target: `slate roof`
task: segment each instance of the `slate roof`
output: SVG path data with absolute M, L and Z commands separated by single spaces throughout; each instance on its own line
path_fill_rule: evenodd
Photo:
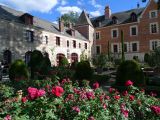
M 67 28 L 65 28 L 64 32 L 60 32 L 59 29 L 59 25 L 53 23 L 39 18 L 37 17 L 33 17 L 33 26 L 47 31 L 57 34 L 69 37 L 75 39 L 73 38 L 87 41 L 87 39 L 83 36 L 76 30 L 75 31 L 75 36 L 72 36 L 66 32 L 67 30 Z M 4 19 L 9 21 L 13 21 L 19 23 L 24 24 L 20 18 L 24 14 L 23 12 L 12 9 L 5 6 L 0 5 L 0 19 Z
M 83 25 L 89 25 L 93 26 L 90 19 L 85 11 L 83 10 L 81 14 L 78 19 L 77 24 L 76 22 L 76 26 Z
M 137 17 L 141 15 L 141 14 L 145 8 L 136 8 L 138 9 L 133 9 L 126 11 L 116 13 L 112 14 L 110 19 L 105 19 L 105 16 L 103 15 L 98 17 L 92 18 L 91 17 L 91 21 L 94 27 L 99 27 L 98 23 L 99 24 L 100 22 L 101 26 L 101 27 L 108 26 L 109 26 L 113 25 L 112 18 L 112 17 L 116 17 L 118 21 L 117 25 L 118 24 L 123 24 L 132 22 L 131 19 L 131 14 L 134 13 L 138 16 Z

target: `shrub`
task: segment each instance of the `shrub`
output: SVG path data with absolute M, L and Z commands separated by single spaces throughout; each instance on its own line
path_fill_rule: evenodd
M 13 63 L 12 63 L 9 69 L 9 76 L 10 80 L 23 80 L 21 79 L 26 80 L 29 78 L 29 72 L 27 67 L 25 63 L 21 60 L 17 60 Z
M 60 66 L 62 66 L 67 67 L 69 64 L 68 59 L 65 57 L 64 57 L 60 60 L 59 65 Z
M 89 62 L 87 61 L 82 61 L 78 63 L 77 63 L 75 71 L 75 78 L 79 80 L 87 79 L 88 80 L 92 78 L 93 72 L 92 68 L 91 67 Z
M 143 72 L 137 62 L 133 60 L 128 60 L 123 62 L 122 62 L 118 68 L 117 73 L 116 80 L 116 84 L 118 85 L 122 85 L 122 87 L 127 80 L 132 80 L 135 84 L 136 85 L 144 85 L 145 81 L 144 83 L 144 76 Z
M 150 59 L 150 55 L 147 53 L 145 53 L 144 58 L 144 62 L 149 63 Z

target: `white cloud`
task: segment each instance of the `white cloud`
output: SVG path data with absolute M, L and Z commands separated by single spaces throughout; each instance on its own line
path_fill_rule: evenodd
M 28 11 L 26 12 L 33 11 L 38 11 L 43 13 L 46 12 L 50 12 L 52 8 L 56 6 L 58 4 L 58 0 L 0 0 L 1 3 L 3 4 L 7 4 L 7 5 L 19 10 L 24 11 Z
M 102 14 L 98 11 L 92 11 L 94 12 L 90 12 L 90 15 L 93 17 L 100 16 Z
M 51 23 L 58 24 L 58 21 L 54 21 Z
M 93 7 L 101 9 L 99 8 L 102 8 L 102 5 L 99 4 L 95 1 L 97 0 L 90 0 L 89 2 Z
M 75 12 L 80 13 L 82 11 L 79 7 L 75 6 L 69 6 L 63 7 L 61 6 L 57 8 L 57 11 L 61 13 L 62 14 L 68 13 L 71 12 Z
M 83 0 L 77 0 L 77 4 L 79 5 L 83 5 Z
M 66 0 L 62 0 L 61 3 L 61 5 L 66 5 L 67 3 L 67 1 Z

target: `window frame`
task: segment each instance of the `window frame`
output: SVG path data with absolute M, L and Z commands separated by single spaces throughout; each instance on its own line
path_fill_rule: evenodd
M 149 18 L 151 19 L 159 17 L 158 16 L 158 11 L 156 10 L 153 10 L 149 11 Z M 152 13 L 154 12 L 155 13 L 155 17 L 152 17 Z
M 132 25 L 134 26 L 130 26 L 130 36 L 137 36 L 138 34 L 138 26 L 136 25 Z M 136 28 L 136 35 L 133 35 L 133 31 L 131 30 L 134 28 Z
M 152 22 L 154 23 L 150 23 L 150 34 L 157 34 L 159 33 L 159 26 L 158 22 Z M 152 29 L 152 25 L 156 25 L 156 31 L 157 32 L 153 33 Z
M 119 33 L 118 28 L 113 28 L 115 29 L 111 29 L 111 35 L 112 39 L 117 38 L 119 37 Z M 113 32 L 116 31 L 117 32 L 116 37 L 112 36 L 114 35 Z
M 97 31 L 95 35 L 96 40 L 100 40 L 101 36 L 100 38 L 100 31 Z M 98 39 L 97 37 L 98 34 Z

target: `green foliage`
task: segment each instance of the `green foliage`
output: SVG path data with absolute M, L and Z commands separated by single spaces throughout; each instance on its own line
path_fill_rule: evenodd
M 139 56 L 133 56 L 133 60 L 134 60 L 138 62 L 140 61 L 138 57 Z
M 61 16 L 61 18 L 64 22 L 64 24 L 67 28 L 70 23 L 76 23 L 78 19 L 79 16 L 77 12 L 71 12 L 67 13 Z
M 116 66 L 118 66 L 122 63 L 122 59 L 115 59 L 114 62 Z
M 69 64 L 68 59 L 65 57 L 64 57 L 60 60 L 59 65 L 60 66 L 67 67 Z
M 144 85 L 145 83 L 144 75 L 143 72 L 137 62 L 133 60 L 128 60 L 123 62 L 122 62 L 118 68 L 117 73 L 116 80 L 116 84 L 118 85 L 122 85 L 122 87 L 127 80 L 132 80 L 136 86 Z
M 47 76 L 49 69 L 50 71 L 51 64 L 50 59 L 46 56 L 44 57 L 42 53 L 40 51 L 36 50 L 34 50 L 31 55 L 31 59 L 29 63 L 29 66 L 31 70 L 31 78 L 39 77 L 38 78 L 38 79 L 42 79 L 46 74 Z
M 95 67 L 100 67 L 101 68 L 105 67 L 106 64 L 108 59 L 107 56 L 108 55 L 101 54 L 99 55 L 94 58 L 93 59 L 93 65 L 97 66 Z
M 82 61 L 78 63 L 77 63 L 75 71 L 75 78 L 79 80 L 81 80 L 85 79 L 90 80 L 92 78 L 93 72 L 92 68 L 91 67 L 89 62 L 87 61 Z
M 144 58 L 144 62 L 149 63 L 150 59 L 150 55 L 147 53 L 145 53 Z
M 11 65 L 9 69 L 9 76 L 10 80 L 27 80 L 29 77 L 29 72 L 27 67 L 25 63 L 23 63 L 25 62 L 21 60 L 18 60 L 14 61 Z

